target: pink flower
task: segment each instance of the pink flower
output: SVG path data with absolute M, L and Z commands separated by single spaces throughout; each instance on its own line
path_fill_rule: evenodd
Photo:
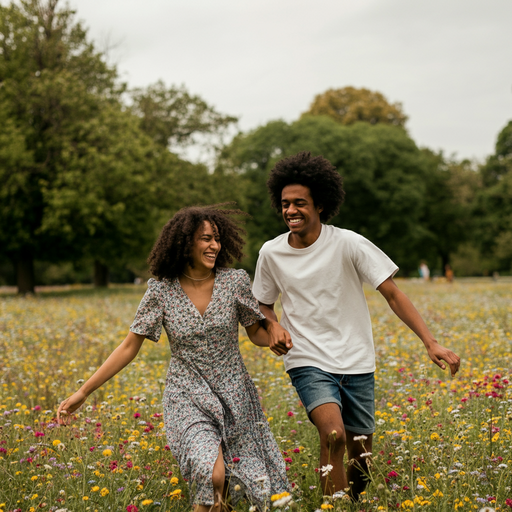
M 292 451 L 295 453 L 300 453 L 300 449 L 298 448 L 296 448 Z
M 164 448 L 167 452 L 168 451 L 170 450 L 170 446 L 169 445 L 165 445 Z
M 236 457 L 235 457 L 232 459 L 233 463 L 238 463 L 240 460 L 240 458 Z
M 134 413 L 133 417 L 135 418 L 139 418 L 141 416 L 140 413 L 136 412 L 137 413 Z
M 293 462 L 291 458 L 288 457 L 284 459 L 286 461 L 284 462 L 291 463 Z
M 506 499 L 505 502 L 505 504 L 511 508 L 512 508 L 512 499 Z
M 128 505 L 126 509 L 127 512 L 138 512 L 138 508 L 134 505 Z
M 34 433 L 35 437 L 42 437 L 46 435 L 42 432 L 37 431 Z
M 291 411 L 290 411 L 286 414 L 290 417 L 294 416 L 294 413 Z

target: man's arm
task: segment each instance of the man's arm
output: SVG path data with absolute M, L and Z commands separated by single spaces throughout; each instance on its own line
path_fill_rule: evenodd
M 280 325 L 274 310 L 274 304 L 268 305 L 259 302 L 260 310 L 266 318 L 263 320 L 264 326 L 268 333 L 269 337 L 269 347 L 272 352 L 279 356 L 287 353 L 293 346 L 293 344 L 289 332 Z
M 440 361 L 445 361 L 450 367 L 451 375 L 454 376 L 458 370 L 460 365 L 460 358 L 450 350 L 445 348 L 439 344 L 430 332 L 422 318 L 406 294 L 399 289 L 391 277 L 381 284 L 377 289 L 384 297 L 393 311 L 423 342 L 432 361 L 444 370 L 447 366 Z

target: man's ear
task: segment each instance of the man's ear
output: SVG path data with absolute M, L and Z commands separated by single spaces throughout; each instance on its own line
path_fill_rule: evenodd
M 321 204 L 316 207 L 316 208 L 318 212 L 319 213 L 323 212 L 324 208 L 323 209 L 323 204 L 322 206 Z

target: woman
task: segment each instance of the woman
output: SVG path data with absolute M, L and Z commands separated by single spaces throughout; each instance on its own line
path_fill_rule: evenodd
M 163 400 L 165 429 L 171 450 L 178 462 L 182 476 L 190 483 L 191 500 L 196 512 L 221 511 L 227 491 L 235 503 L 245 494 L 251 502 L 262 510 L 270 495 L 287 491 L 289 486 L 282 457 L 260 406 L 256 389 L 244 365 L 238 346 L 238 322 L 244 326 L 251 341 L 259 346 L 268 346 L 268 334 L 258 321 L 264 318 L 251 292 L 249 278 L 245 271 L 226 268 L 227 264 L 242 257 L 243 231 L 228 215 L 244 213 L 237 210 L 221 210 L 215 206 L 186 208 L 180 211 L 165 225 L 149 257 L 150 271 L 158 278 L 148 280 L 148 289 L 139 306 L 128 336 L 89 380 L 73 395 L 61 403 L 58 412 L 59 423 L 66 423 L 62 416 L 71 413 L 81 406 L 89 395 L 128 364 L 137 354 L 145 338 L 157 342 L 164 326 L 170 342 L 172 357 L 167 376 Z

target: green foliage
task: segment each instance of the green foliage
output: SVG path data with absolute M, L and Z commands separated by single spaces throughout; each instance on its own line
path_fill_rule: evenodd
M 140 118 L 140 127 L 146 133 L 158 144 L 164 147 L 191 144 L 194 140 L 194 136 L 201 134 L 221 134 L 231 125 L 237 121 L 236 117 L 222 115 L 196 95 L 192 95 L 183 87 L 174 87 L 167 88 L 161 80 L 146 88 L 138 88 L 131 91 L 133 103 L 132 109 Z
M 493 270 L 512 271 L 512 151 L 512 120 L 498 135 L 496 146 L 496 152 L 488 158 L 486 164 L 481 167 L 480 172 L 485 187 L 480 191 L 476 199 L 475 214 L 477 221 L 477 236 L 475 242 L 480 247 L 481 253 L 493 262 Z
M 239 135 L 222 154 L 223 164 L 239 173 L 246 185 L 247 210 L 253 217 L 249 227 L 250 264 L 254 265 L 259 247 L 267 240 L 287 230 L 278 214 L 271 211 L 265 184 L 270 171 L 277 160 L 304 150 L 323 155 L 335 165 L 343 176 L 347 197 L 339 215 L 331 221 L 335 225 L 357 231 L 372 240 L 398 262 L 406 272 L 416 268 L 421 243 L 428 235 L 426 228 L 420 222 L 425 203 L 425 188 L 424 179 L 427 169 L 424 155 L 401 128 L 381 124 L 373 126 L 367 123 L 344 126 L 325 116 L 306 116 L 291 124 L 281 121 L 274 121 L 245 135 Z

